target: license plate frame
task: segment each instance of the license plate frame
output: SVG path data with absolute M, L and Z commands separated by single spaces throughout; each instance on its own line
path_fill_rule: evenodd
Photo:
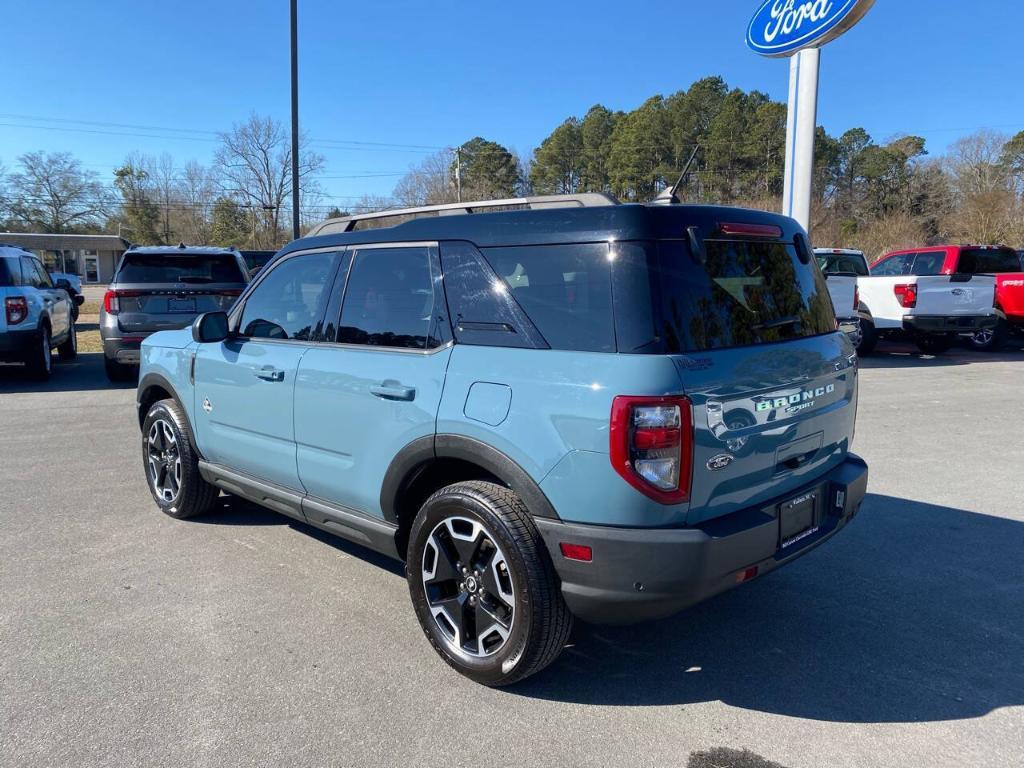
M 195 298 L 186 298 L 170 297 L 168 300 L 168 313 L 196 313 L 196 302 Z
M 779 549 L 784 550 L 793 546 L 817 532 L 820 526 L 820 495 L 817 489 L 802 494 L 779 505 L 778 511 L 779 529 Z

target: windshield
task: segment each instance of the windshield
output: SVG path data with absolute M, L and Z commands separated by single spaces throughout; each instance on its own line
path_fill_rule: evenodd
M 868 276 L 869 272 L 866 261 L 862 255 L 842 254 L 819 254 L 815 256 L 819 267 L 824 274 L 836 274 L 840 273 L 853 274 L 859 276 Z
M 957 272 L 961 274 L 985 274 L 1013 272 L 1022 271 L 1017 255 L 1012 249 L 966 249 L 962 251 L 957 266 Z
M 116 279 L 120 283 L 244 283 L 245 279 L 234 256 L 229 254 L 137 254 L 127 253 Z

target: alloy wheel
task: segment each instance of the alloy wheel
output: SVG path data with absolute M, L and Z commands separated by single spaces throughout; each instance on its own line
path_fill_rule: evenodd
M 166 502 L 173 502 L 180 490 L 182 464 L 177 442 L 171 425 L 163 419 L 157 419 L 152 424 L 147 439 L 147 457 L 150 481 L 155 494 Z
M 513 579 L 509 562 L 494 538 L 480 522 L 466 517 L 448 517 L 435 526 L 425 544 L 421 566 L 422 581 L 429 610 L 441 635 L 452 650 L 459 655 L 477 658 L 488 657 L 500 651 L 508 640 L 515 619 L 516 603 Z

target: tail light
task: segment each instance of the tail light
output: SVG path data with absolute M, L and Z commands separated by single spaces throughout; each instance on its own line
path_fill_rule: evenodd
M 751 236 L 755 237 L 780 238 L 784 235 L 781 227 L 773 225 L 729 222 L 723 222 L 718 224 L 719 230 L 722 234 L 732 236 Z
M 119 300 L 122 298 L 137 297 L 142 293 L 138 291 L 112 290 L 107 290 L 104 295 L 103 300 L 104 309 L 106 313 L 115 315 L 120 312 Z
M 26 297 L 16 296 L 14 297 L 9 297 L 5 299 L 5 311 L 6 321 L 8 325 L 16 325 L 24 321 L 28 315 L 28 307 Z
M 917 284 L 909 283 L 911 284 L 898 284 L 894 286 L 894 292 L 900 304 L 904 308 L 912 308 L 916 307 L 917 301 Z
M 859 285 L 855 285 L 854 298 L 853 307 L 853 311 L 856 312 L 858 311 L 860 302 L 859 297 Z
M 662 397 L 644 397 L 618 396 L 613 400 L 610 429 L 610 457 L 614 470 L 633 487 L 660 503 L 671 504 L 687 501 L 690 493 L 693 455 L 693 434 L 691 405 L 687 398 L 678 396 Z

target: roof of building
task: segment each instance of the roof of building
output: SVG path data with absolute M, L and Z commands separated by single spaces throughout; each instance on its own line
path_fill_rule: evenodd
M 130 245 L 128 241 L 116 235 L 77 234 L 27 233 L 0 232 L 0 243 L 25 248 L 43 250 L 81 250 L 112 251 L 121 252 L 127 249 Z

